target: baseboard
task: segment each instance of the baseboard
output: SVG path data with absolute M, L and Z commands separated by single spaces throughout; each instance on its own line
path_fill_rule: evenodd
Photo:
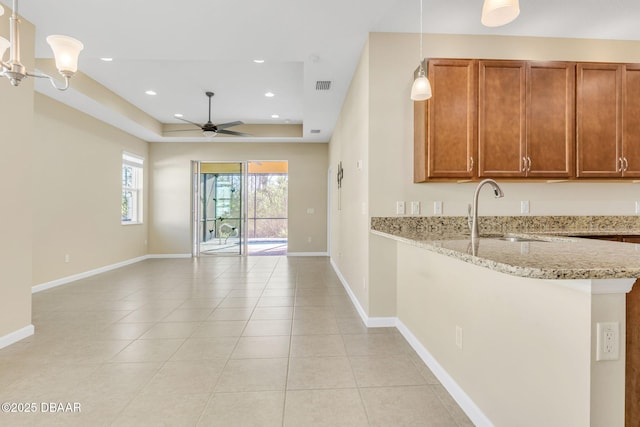
M 331 265 L 339 279 L 365 325 L 370 328 L 383 327 L 392 327 L 396 326 L 396 317 L 369 317 L 353 292 L 347 281 L 332 258 L 330 260 Z
M 419 356 L 475 425 L 479 427 L 493 427 L 492 423 L 480 409 L 420 342 L 404 324 L 396 317 L 369 317 L 352 291 L 347 281 L 332 258 L 330 260 L 331 265 L 342 284 L 363 321 L 366 326 L 371 328 L 378 327 L 396 327 Z
M 289 252 L 285 255 L 295 257 L 327 257 L 329 253 L 325 252 Z
M 34 334 L 34 325 L 31 324 L 18 330 L 8 334 L 0 337 L 0 349 L 4 348 L 17 342 Z
M 430 353 L 401 321 L 397 318 L 396 327 L 419 356 L 462 409 L 473 423 L 476 427 L 493 427 L 492 423 L 481 410 Z
M 150 254 L 146 255 L 145 259 L 170 259 L 187 258 L 191 258 L 193 254 L 186 253 L 182 253 L 184 254 Z

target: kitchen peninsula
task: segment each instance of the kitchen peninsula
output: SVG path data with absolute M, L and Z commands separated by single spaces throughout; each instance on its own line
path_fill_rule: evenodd
M 640 223 L 637 217 L 486 217 L 480 219 L 480 239 L 472 240 L 467 234 L 466 218 L 460 217 L 372 218 L 372 235 L 396 242 L 396 313 L 400 330 L 477 425 L 566 426 L 625 426 L 625 347 L 626 297 L 640 273 L 640 246 L 576 237 L 587 236 L 640 236 Z M 597 323 L 618 324 L 619 358 L 603 361 L 597 350 Z M 519 239 L 501 240 L 505 234 Z

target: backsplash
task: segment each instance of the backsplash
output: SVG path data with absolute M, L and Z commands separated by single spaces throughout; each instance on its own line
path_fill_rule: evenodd
M 479 221 L 480 233 L 534 232 L 539 233 L 604 235 L 611 234 L 621 235 L 640 234 L 640 216 L 480 216 Z M 371 229 L 392 234 L 400 232 L 415 234 L 444 233 L 468 233 L 467 217 L 457 216 L 432 216 L 428 217 L 371 217 Z

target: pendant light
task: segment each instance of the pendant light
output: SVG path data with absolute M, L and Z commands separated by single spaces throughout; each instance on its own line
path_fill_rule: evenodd
M 431 86 L 424 69 L 423 45 L 423 0 L 420 0 L 420 67 L 418 73 L 418 75 L 414 81 L 411 91 L 411 99 L 415 101 L 422 101 L 431 98 L 432 94 Z
M 520 12 L 519 5 L 519 0 L 485 0 L 483 6 L 481 20 L 482 24 L 488 27 L 495 27 L 507 24 L 517 18 Z

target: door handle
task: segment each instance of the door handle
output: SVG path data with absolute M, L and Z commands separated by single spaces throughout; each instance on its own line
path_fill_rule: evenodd
M 527 170 L 527 161 L 526 157 L 522 157 L 522 172 L 526 172 Z
M 531 170 L 531 164 L 532 166 L 531 158 L 527 156 L 527 164 L 528 162 L 527 172 L 530 172 Z
M 473 157 L 468 158 L 470 159 L 470 163 L 468 171 L 472 172 L 474 168 L 474 161 Z
M 624 157 L 622 158 L 623 162 L 623 166 L 624 164 L 622 171 L 622 172 L 626 172 L 628 169 L 628 161 L 626 157 Z

